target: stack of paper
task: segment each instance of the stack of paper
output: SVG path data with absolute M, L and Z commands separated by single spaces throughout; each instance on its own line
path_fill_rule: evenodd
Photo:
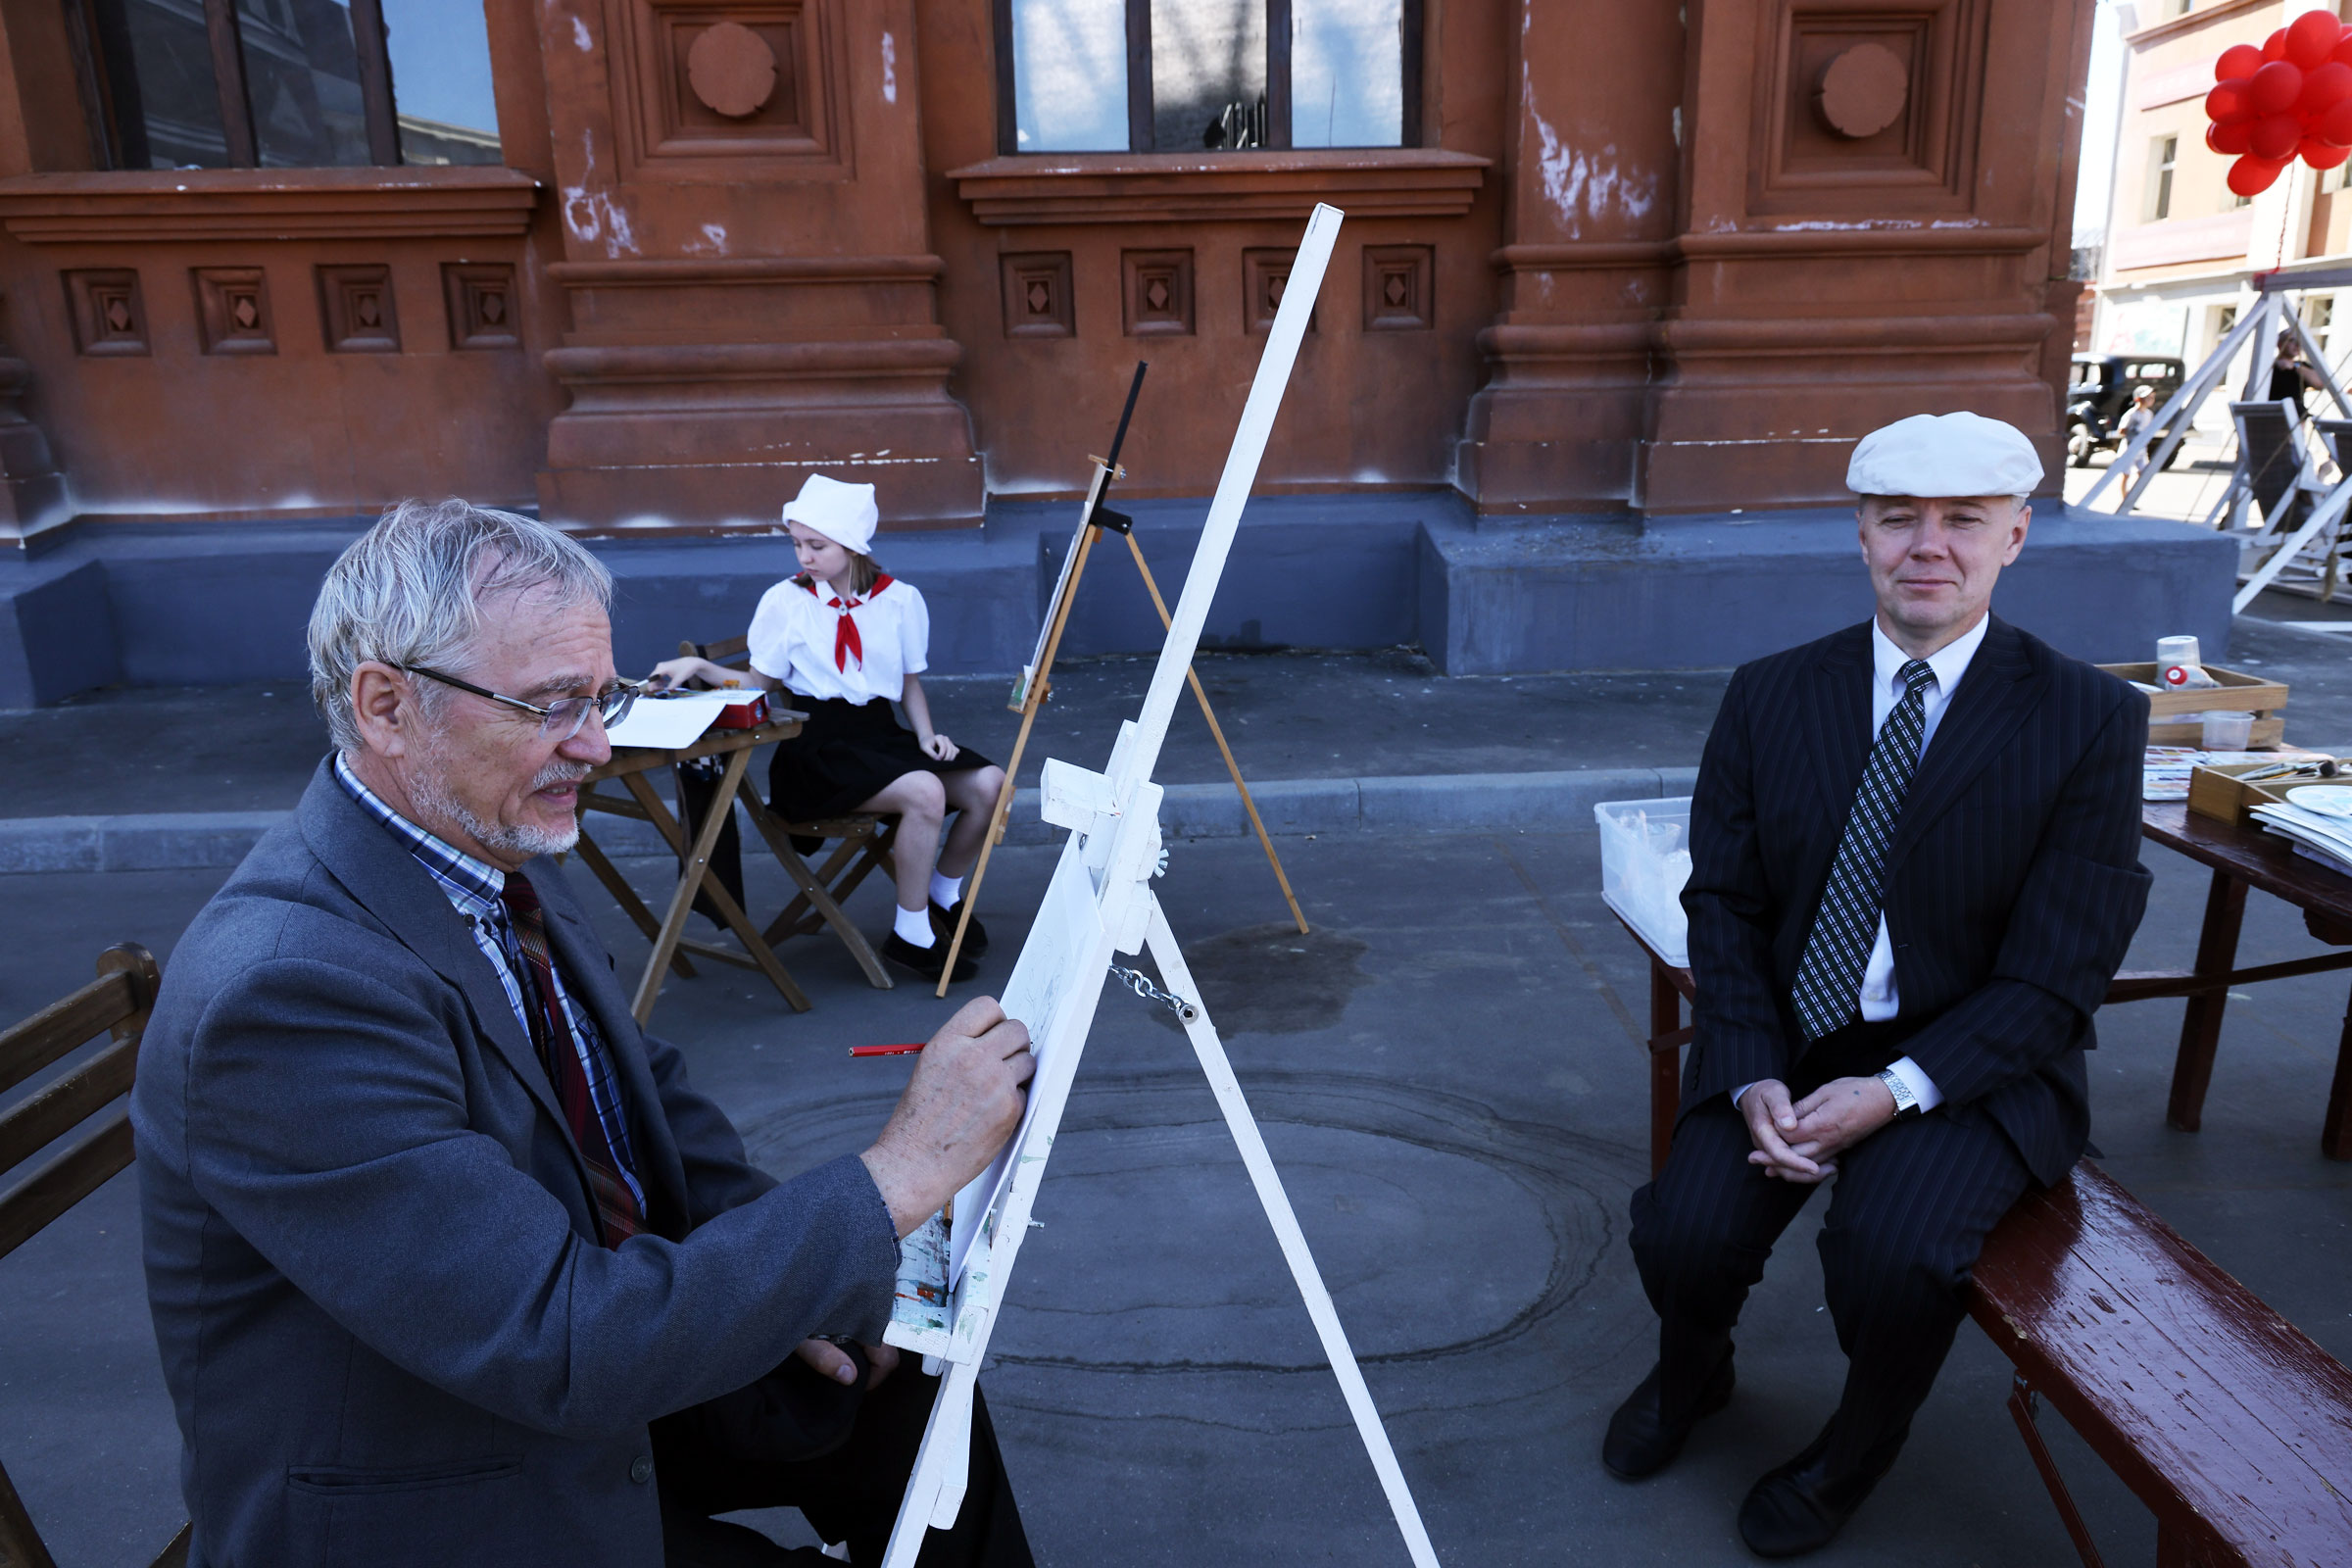
M 2264 825 L 2266 831 L 2290 840 L 2300 854 L 2335 871 L 2352 875 L 2352 819 L 2299 807 L 2290 803 L 2253 807 L 2252 815 Z
M 729 700 L 742 694 L 719 691 L 684 691 L 642 696 L 631 708 L 623 721 L 607 732 L 612 746 L 673 750 L 690 746 L 700 739 L 723 711 Z

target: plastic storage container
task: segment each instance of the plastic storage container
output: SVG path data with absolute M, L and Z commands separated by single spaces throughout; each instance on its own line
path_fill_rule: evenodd
M 1691 869 L 1689 844 L 1690 797 L 1600 803 L 1593 808 L 1601 843 L 1604 901 L 1673 966 L 1688 966 L 1687 922 L 1679 898 Z

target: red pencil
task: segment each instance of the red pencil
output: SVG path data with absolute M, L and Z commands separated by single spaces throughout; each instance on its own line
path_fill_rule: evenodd
M 860 1046 L 850 1048 L 850 1054 L 854 1057 L 869 1057 L 894 1055 L 918 1053 L 925 1049 L 922 1043 L 891 1045 Z

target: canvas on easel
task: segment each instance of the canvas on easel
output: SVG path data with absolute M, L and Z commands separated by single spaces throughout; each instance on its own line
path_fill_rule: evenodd
M 1051 673 L 1097 533 L 1107 530 L 1121 534 L 1164 628 L 1171 628 L 1171 615 L 1134 534 L 1132 519 L 1102 505 L 1111 484 L 1126 473 L 1119 461 L 1149 365 L 1138 362 L 1106 458 L 1092 458 L 1094 472 L 1075 532 L 1042 620 L 1037 646 L 1017 677 L 1007 706 L 1023 716 L 979 858 L 969 877 L 935 996 L 945 997 L 996 845 L 1001 842 L 1016 787 L 1021 762 L 1039 709 L 1051 694 Z M 1202 684 L 1187 660 L 1185 675 L 1242 801 L 1247 815 L 1273 871 L 1298 931 L 1304 936 L 1310 929 Z
M 927 1529 L 951 1527 L 960 1508 L 968 1470 L 973 1390 L 1021 1246 L 1105 979 L 1112 974 L 1172 1009 L 1196 1052 L 1286 1258 L 1415 1567 L 1436 1568 L 1436 1555 L 1323 1282 L 1218 1036 L 1150 884 L 1166 866 L 1158 819 L 1164 790 L 1151 778 L 1336 240 L 1343 215 L 1319 204 L 1308 224 L 1140 716 L 1123 724 L 1108 764 L 1101 773 L 1050 759 L 1041 779 L 1043 816 L 1069 834 L 1002 1002 L 1007 1013 L 1029 1027 L 1037 1059 L 1022 1125 L 996 1161 L 956 1198 L 952 1233 L 935 1217 L 903 1245 L 899 1304 L 886 1340 L 938 1360 L 941 1384 L 885 1559 L 886 1568 L 912 1568 Z M 1150 950 L 1165 988 L 1116 964 L 1118 956 Z

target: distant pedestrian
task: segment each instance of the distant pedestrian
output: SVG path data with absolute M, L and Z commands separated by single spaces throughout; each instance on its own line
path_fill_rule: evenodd
M 2153 387 L 2143 384 L 2134 389 L 2132 403 L 2121 417 L 2118 428 L 2119 454 L 2129 450 L 2136 437 L 2153 424 L 2156 407 Z M 2148 466 L 2155 447 L 2153 441 L 2138 454 L 2127 475 L 2126 485 L 2135 484 Z
M 2298 413 L 2308 413 L 2303 397 L 2307 389 L 2323 387 L 2326 383 L 2320 372 L 2302 358 L 2297 333 L 2290 328 L 2279 333 L 2277 352 L 2272 368 L 2268 397 L 2272 401 L 2287 401 L 2293 403 Z

